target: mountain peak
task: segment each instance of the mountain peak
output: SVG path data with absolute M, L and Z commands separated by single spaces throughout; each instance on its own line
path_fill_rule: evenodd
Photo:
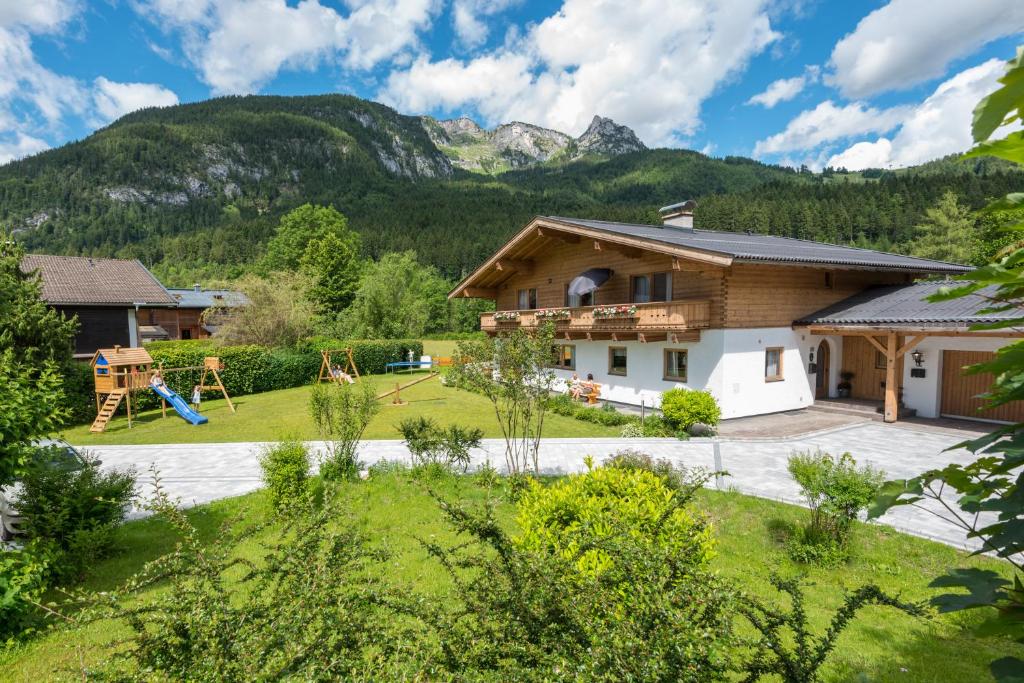
M 616 123 L 612 119 L 595 115 L 586 130 L 576 141 L 578 149 L 583 153 L 590 153 L 615 155 L 641 151 L 648 149 L 629 127 Z

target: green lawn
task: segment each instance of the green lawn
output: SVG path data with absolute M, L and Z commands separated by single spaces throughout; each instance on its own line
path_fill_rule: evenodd
M 66 429 L 61 436 L 74 445 L 189 443 L 200 443 L 277 440 L 286 435 L 308 440 L 319 438 L 308 413 L 308 399 L 311 387 L 306 386 L 232 398 L 238 413 L 232 414 L 223 399 L 204 401 L 202 411 L 210 420 L 207 424 L 194 426 L 181 419 L 169 407 L 167 418 L 162 418 L 159 409 L 143 412 L 130 430 L 123 406 L 102 434 L 91 434 L 88 424 Z M 381 400 L 381 409 L 364 434 L 367 439 L 399 439 L 397 424 L 411 415 L 430 417 L 443 424 L 455 423 L 483 429 L 486 437 L 501 437 L 500 429 L 491 404 L 482 396 L 442 385 L 437 377 L 400 391 L 406 405 L 393 406 L 391 396 Z M 550 415 L 545 418 L 545 437 L 580 437 L 617 436 L 622 429 L 597 425 L 558 415 Z M 406 383 L 426 373 L 365 376 L 362 381 L 373 383 L 380 393 L 394 386 L 395 382 Z
M 1024 647 L 1005 641 L 977 638 L 967 629 L 978 616 L 935 616 L 921 620 L 882 608 L 868 608 L 841 637 L 822 678 L 827 681 L 988 681 L 987 662 L 1001 655 L 1024 656 Z M 1009 575 L 1007 565 L 990 559 L 966 558 L 951 548 L 876 526 L 858 525 L 855 536 L 858 552 L 855 560 L 840 569 L 807 569 L 809 613 L 817 630 L 840 602 L 844 590 L 871 580 L 909 600 L 924 600 L 935 593 L 926 587 L 929 580 L 949 567 L 963 564 L 994 568 Z M 383 476 L 344 486 L 345 496 L 368 535 L 397 554 L 388 563 L 388 581 L 426 593 L 440 593 L 448 588 L 447 577 L 435 561 L 428 558 L 415 538 L 453 540 L 425 486 L 400 474 Z M 701 492 L 697 503 L 713 517 L 718 545 L 715 569 L 745 589 L 763 595 L 768 592 L 766 578 L 772 570 L 787 573 L 797 571 L 774 539 L 773 529 L 805 519 L 807 512 L 796 507 L 725 492 Z M 33 681 L 80 678 L 82 668 L 95 664 L 111 653 L 113 641 L 127 632 L 123 624 L 100 623 L 82 627 L 59 627 L 0 657 L 4 681 Z M 126 524 L 123 531 L 125 553 L 98 564 L 86 587 L 101 590 L 114 588 L 144 563 L 173 548 L 174 536 L 165 523 L 154 519 Z M 226 519 L 259 519 L 269 511 L 262 492 L 195 508 L 189 515 L 207 540 Z M 480 501 L 483 495 L 469 477 L 431 482 L 431 487 L 446 498 Z M 497 513 L 511 529 L 513 525 L 512 505 L 501 503 Z

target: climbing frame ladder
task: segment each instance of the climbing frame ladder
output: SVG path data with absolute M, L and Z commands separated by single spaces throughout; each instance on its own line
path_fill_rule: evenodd
M 107 425 L 127 393 L 127 389 L 119 388 L 112 391 L 108 394 L 98 413 L 98 414 L 90 429 L 90 432 L 97 433 L 105 431 Z

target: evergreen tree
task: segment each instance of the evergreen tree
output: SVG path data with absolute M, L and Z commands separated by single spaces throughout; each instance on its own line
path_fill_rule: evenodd
M 975 220 L 970 209 L 961 205 L 955 192 L 946 191 L 934 208 L 926 209 L 926 219 L 916 226 L 916 238 L 910 246 L 910 254 L 918 257 L 956 263 L 968 263 L 976 254 L 977 235 L 975 229 Z

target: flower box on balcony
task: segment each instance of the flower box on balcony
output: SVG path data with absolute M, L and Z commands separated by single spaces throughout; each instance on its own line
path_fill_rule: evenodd
M 520 320 L 520 313 L 517 311 L 497 311 L 493 314 L 493 318 L 496 323 L 518 323 Z
M 557 322 L 562 321 L 568 321 L 571 316 L 571 310 L 564 308 L 559 309 L 541 309 L 535 312 L 535 316 L 538 320 L 547 321 L 553 321 Z
M 616 306 L 609 306 L 597 307 L 593 309 L 593 315 L 595 319 L 630 318 L 636 318 L 638 315 L 637 307 L 634 305 L 618 305 Z

